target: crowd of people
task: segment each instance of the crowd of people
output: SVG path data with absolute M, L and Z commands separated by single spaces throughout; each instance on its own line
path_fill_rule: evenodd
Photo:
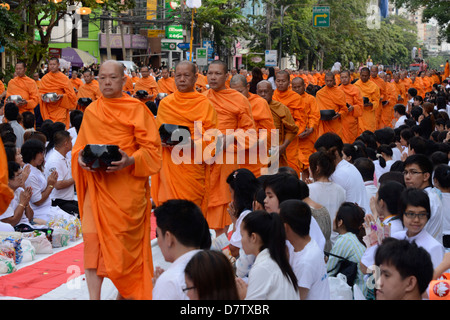
M 100 299 L 103 278 L 110 278 L 118 290 L 118 299 L 191 300 L 331 300 L 330 278 L 342 272 L 353 290 L 359 290 L 365 299 L 443 299 L 442 293 L 429 287 L 450 269 L 450 78 L 448 61 L 443 73 L 428 69 L 418 73 L 405 70 L 389 71 L 378 65 L 364 66 L 358 70 L 308 71 L 276 68 L 231 69 L 221 60 L 212 61 L 204 75 L 195 63 L 183 60 L 172 70 L 164 66 L 159 74 L 146 65 L 128 74 L 125 65 L 112 60 L 71 73 L 70 77 L 61 71 L 58 58 L 50 58 L 47 73 L 32 79 L 26 76 L 26 63 L 17 62 L 14 78 L 4 86 L 1 116 L 0 231 L 25 232 L 50 229 L 49 222 L 55 215 L 72 215 L 81 219 L 83 233 L 85 274 L 91 299 Z M 84 150 L 87 145 L 116 145 L 121 156 L 99 169 L 86 162 Z M 150 231 L 152 214 L 156 221 L 157 244 L 170 267 L 165 271 L 152 262 Z M 226 244 L 217 250 L 218 239 Z M 344 270 L 345 265 L 353 267 L 352 271 Z M 387 230 L 381 237 L 377 230 Z

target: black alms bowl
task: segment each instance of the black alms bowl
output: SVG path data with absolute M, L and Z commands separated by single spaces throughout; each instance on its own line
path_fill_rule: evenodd
M 93 99 L 89 98 L 81 97 L 83 98 L 79 98 L 77 102 L 79 106 L 86 107 L 90 105 L 91 102 L 92 104 L 92 100 Z
M 83 150 L 82 157 L 83 162 L 90 168 L 94 170 L 106 170 L 107 167 L 111 166 L 111 162 L 120 161 L 122 156 L 117 145 L 93 144 L 87 144 Z
M 145 98 L 148 94 L 148 92 L 144 90 L 138 90 L 135 94 L 136 97 L 140 99 L 141 99 Z
M 176 145 L 182 142 L 183 142 L 183 138 L 181 138 L 185 135 L 179 131 L 183 130 L 187 130 L 186 135 L 190 135 L 190 132 L 188 127 L 179 125 L 169 124 L 162 124 L 159 129 L 160 136 L 162 143 L 166 144 L 167 145 Z M 180 136 L 179 140 L 171 140 L 173 136 L 176 139 Z
M 320 110 L 320 115 L 321 115 L 320 119 L 325 121 L 330 120 L 335 116 L 336 116 L 336 111 L 332 109 L 328 109 L 330 110 Z

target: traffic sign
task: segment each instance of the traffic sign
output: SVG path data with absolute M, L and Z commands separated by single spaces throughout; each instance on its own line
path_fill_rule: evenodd
M 180 43 L 176 46 L 182 50 L 189 50 L 190 48 L 190 43 Z
M 330 25 L 330 7 L 328 6 L 314 6 L 313 9 L 313 27 L 329 27 Z
M 196 48 L 196 61 L 197 65 L 201 66 L 205 66 L 208 65 L 208 58 L 207 49 L 205 48 Z

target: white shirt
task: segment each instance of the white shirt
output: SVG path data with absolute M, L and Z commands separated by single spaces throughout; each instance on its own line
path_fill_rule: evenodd
M 447 210 L 447 213 L 443 215 L 443 224 L 442 233 L 445 235 L 450 235 L 450 214 Z M 448 211 L 450 207 L 450 193 L 442 193 L 442 206 L 443 208 L 447 208 Z
M 20 202 L 20 195 L 24 190 L 23 188 L 19 187 L 14 192 L 14 197 L 11 201 L 7 209 L 0 217 L 1 220 L 8 218 L 13 217 L 15 209 L 17 208 Z M 25 209 L 20 220 L 17 224 L 17 225 L 24 224 L 31 226 L 29 219 L 27 218 L 25 214 Z
M 268 249 L 264 249 L 258 254 L 249 274 L 249 278 L 247 291 L 246 300 L 298 300 L 300 299 L 298 291 L 295 290 L 294 286 L 289 279 L 282 274 L 281 270 L 275 261 L 271 257 Z
M 429 195 L 430 203 L 431 215 L 429 220 L 426 224 L 424 229 L 426 229 L 430 235 L 434 237 L 441 245 L 443 241 L 442 238 L 443 215 L 444 217 L 442 203 L 437 193 L 433 189 L 432 187 L 428 187 L 423 190 Z
M 38 218 L 47 221 L 49 221 L 53 215 L 50 211 L 51 203 L 50 197 L 47 198 L 44 203 L 38 206 L 33 203 L 40 201 L 42 197 L 42 192 L 46 189 L 47 185 L 47 181 L 44 175 L 45 174 L 35 167 L 29 164 L 24 165 L 26 166 L 30 166 L 30 173 L 25 183 L 25 187 L 32 187 L 32 195 L 30 201 L 30 205 L 34 212 L 34 218 Z
M 377 182 L 383 173 L 389 172 L 392 165 L 395 161 L 394 160 L 390 160 L 386 161 L 386 164 L 384 168 L 380 166 L 379 160 L 375 160 L 373 161 L 375 168 L 375 176 L 377 180 Z
M 406 115 L 403 115 L 399 117 L 395 124 L 394 129 L 400 127 L 400 126 L 405 124 L 405 120 L 407 119 Z
M 46 178 L 49 177 L 53 168 L 57 171 L 58 175 L 58 181 L 67 180 L 72 178 L 70 160 L 66 157 L 63 156 L 60 152 L 55 149 L 50 152 L 45 164 L 45 170 L 44 170 Z M 57 190 L 55 187 L 50 194 L 50 198 L 53 199 L 74 200 L 74 185 L 65 188 Z
M 25 129 L 15 120 L 9 122 L 16 136 L 16 146 L 17 148 L 21 148 L 24 142 L 24 137 Z
M 232 235 L 230 239 L 230 244 L 238 248 L 242 248 L 241 239 L 242 239 L 240 231 L 240 227 L 241 223 L 245 216 L 251 212 L 251 210 L 246 210 L 242 212 L 236 221 L 235 226 L 235 230 Z
M 366 213 L 370 213 L 370 205 L 365 188 L 363 179 L 360 173 L 356 167 L 352 164 L 345 160 L 341 160 L 336 167 L 335 172 L 331 175 L 330 180 L 338 184 L 344 188 L 346 192 L 346 201 L 349 202 L 356 203 L 365 210 Z
M 326 266 L 324 259 L 324 254 L 315 241 L 311 239 L 311 240 L 300 252 L 295 252 L 293 247 L 289 244 L 289 260 L 298 281 L 298 286 L 300 287 L 310 289 L 305 300 L 330 300 L 330 291 Z
M 401 160 L 402 154 L 402 153 L 397 147 L 393 147 L 395 148 L 392 148 L 393 154 L 392 158 L 393 162 Z
M 377 185 L 376 187 L 373 181 L 365 181 L 365 187 L 367 195 L 370 201 L 371 198 L 376 195 L 376 194 L 378 190 Z
M 201 250 L 193 250 L 186 253 L 179 257 L 170 265 L 168 269 L 163 272 L 158 278 L 153 289 L 152 294 L 153 300 L 189 300 L 188 296 L 182 291 L 186 286 L 185 279 L 185 275 L 184 271 L 187 264 L 194 255 Z
M 318 203 L 325 207 L 329 211 L 330 216 L 332 223 L 340 206 L 346 199 L 346 192 L 344 188 L 336 183 L 331 181 L 329 182 L 322 182 L 319 181 L 308 184 L 309 191 L 309 196 L 313 201 Z

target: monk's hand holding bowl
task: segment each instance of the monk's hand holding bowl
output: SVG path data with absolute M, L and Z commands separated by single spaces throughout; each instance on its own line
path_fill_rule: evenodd
M 111 166 L 108 167 L 106 171 L 108 173 L 117 171 L 122 169 L 126 167 L 135 163 L 135 161 L 134 157 L 129 157 L 123 150 L 119 149 L 119 153 L 120 152 L 122 156 L 121 160 L 117 161 L 111 162 Z

